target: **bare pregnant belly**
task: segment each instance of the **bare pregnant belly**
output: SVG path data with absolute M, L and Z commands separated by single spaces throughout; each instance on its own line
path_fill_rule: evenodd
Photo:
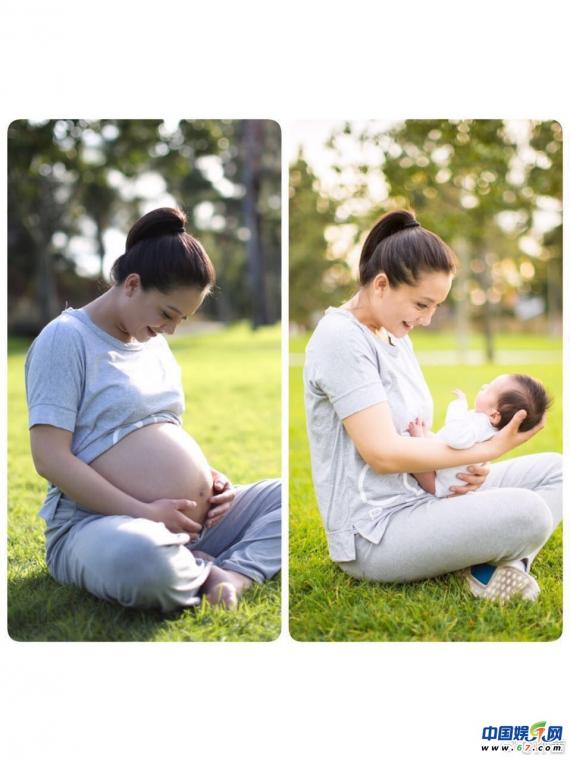
M 90 463 L 93 468 L 119 489 L 144 502 L 150 502 L 162 498 L 182 498 L 194 501 L 198 504 L 195 512 L 189 516 L 203 524 L 209 506 L 208 499 L 212 492 L 212 475 L 204 454 L 196 442 L 179 425 L 160 423 L 146 426 L 131 433 Z

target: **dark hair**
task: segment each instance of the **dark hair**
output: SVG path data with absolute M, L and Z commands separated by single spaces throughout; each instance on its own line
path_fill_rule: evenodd
M 421 272 L 441 271 L 447 273 L 456 273 L 455 257 L 451 249 L 435 234 L 421 227 L 411 212 L 404 210 L 396 210 L 383 215 L 369 233 L 366 239 L 360 256 L 359 269 L 361 286 L 368 284 L 378 273 L 383 272 L 387 277 L 391 287 L 397 287 L 402 284 L 413 286 L 417 284 Z
M 167 207 L 154 210 L 144 215 L 133 225 L 128 234 L 125 253 L 116 260 L 111 271 L 113 284 L 121 284 L 129 274 L 135 273 L 139 275 L 143 289 L 153 288 L 165 293 L 179 287 L 212 288 L 215 283 L 215 271 L 212 263 L 201 244 L 185 231 L 186 216 L 181 210 Z
M 538 381 L 527 375 L 514 374 L 510 376 L 519 387 L 500 394 L 498 401 L 497 408 L 501 416 L 500 420 L 496 427 L 500 430 L 508 424 L 517 411 L 523 409 L 528 413 L 519 428 L 520 432 L 529 430 L 538 424 L 546 411 L 552 405 L 552 400 L 548 395 L 543 385 Z

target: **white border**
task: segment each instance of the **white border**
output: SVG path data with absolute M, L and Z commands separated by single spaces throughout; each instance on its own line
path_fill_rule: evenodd
M 570 123 L 566 76 L 570 64 L 560 1 L 542 0 L 539 6 L 526 0 L 480 0 L 475 4 L 412 0 L 405 4 L 299 2 L 269 4 L 254 0 L 211 4 L 174 0 L 168 5 L 101 0 L 96 5 L 67 0 L 4 0 L 0 64 L 6 83 L 0 96 L 4 129 L 13 119 L 64 116 L 135 118 L 274 118 L 282 127 L 284 169 L 287 164 L 287 125 L 298 119 L 375 119 L 463 117 L 560 119 L 566 131 Z M 19 644 L 0 638 L 0 690 L 4 697 L 0 749 L 7 761 L 89 761 L 103 757 L 149 759 L 188 756 L 195 758 L 273 759 L 308 758 L 476 759 L 481 725 L 542 720 L 570 726 L 564 666 L 569 650 L 567 633 L 556 643 L 471 644 L 382 643 L 295 643 L 285 634 L 274 644 L 52 644 Z M 2 611 L 5 617 L 5 550 L 2 546 Z M 288 420 L 283 419 L 283 457 L 285 466 Z M 6 404 L 3 395 L 0 418 L 4 435 Z M 283 396 L 287 398 L 287 365 L 283 366 Z M 5 182 L 1 185 L 2 209 L 6 209 Z M 570 400 L 565 372 L 565 406 Z M 6 251 L 5 224 L 0 238 Z M 568 425 L 565 419 L 565 444 L 568 448 Z M 284 222 L 288 195 L 283 194 Z M 6 475 L 3 455 L 0 476 Z

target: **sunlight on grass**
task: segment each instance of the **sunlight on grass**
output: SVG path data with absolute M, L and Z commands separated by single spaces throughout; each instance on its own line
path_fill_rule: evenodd
M 558 528 L 532 567 L 543 590 L 538 604 L 530 605 L 518 600 L 503 607 L 473 599 L 465 590 L 458 576 L 452 575 L 413 584 L 389 586 L 354 580 L 342 572 L 330 559 L 312 484 L 303 400 L 302 368 L 296 364 L 290 369 L 290 491 L 290 586 L 290 632 L 294 638 L 303 641 L 546 641 L 558 638 L 562 630 L 562 528 Z M 430 366 L 423 368 L 435 402 L 434 428 L 441 426 L 453 387 L 462 387 L 470 400 L 481 385 L 500 373 L 519 370 L 542 379 L 555 400 L 545 429 L 515 453 L 519 455 L 545 451 L 562 451 L 562 375 L 560 362 L 541 365 L 524 364 L 524 368 L 485 365 L 473 366 Z M 498 345 L 538 351 L 545 348 L 558 350 L 561 359 L 560 341 L 547 340 L 543 342 L 532 336 L 501 336 Z M 453 347 L 449 336 L 435 335 L 432 340 L 425 330 L 419 342 L 423 351 Z M 295 336 L 289 347 L 292 353 L 303 353 L 308 336 Z
M 8 547 L 9 611 L 9 634 L 16 640 L 211 641 L 259 641 L 276 639 L 280 631 L 280 578 L 254 587 L 245 596 L 237 611 L 229 613 L 206 605 L 165 616 L 159 612 L 130 610 L 98 600 L 82 590 L 60 586 L 49 577 L 44 559 L 43 522 L 37 515 L 45 493 L 45 481 L 35 473 L 29 449 L 23 367 L 27 345 L 25 341 L 11 341 L 8 367 L 9 413 L 8 467 L 9 477 L 9 543 Z M 275 326 L 254 331 L 241 324 L 211 335 L 172 337 L 171 346 L 182 369 L 186 400 L 184 426 L 200 443 L 211 465 L 222 471 L 236 484 L 280 476 L 281 457 L 280 450 L 280 327 Z

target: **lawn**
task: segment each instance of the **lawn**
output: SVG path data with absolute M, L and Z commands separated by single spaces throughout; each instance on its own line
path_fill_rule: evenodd
M 290 470 L 289 568 L 290 634 L 299 641 L 546 641 L 558 638 L 562 630 L 562 528 L 558 528 L 532 567 L 543 591 L 537 605 L 513 601 L 502 607 L 494 603 L 475 599 L 465 589 L 459 576 L 454 574 L 418 583 L 392 586 L 354 580 L 341 571 L 330 561 L 312 484 L 303 400 L 301 356 L 308 336 L 296 336 L 289 342 L 293 360 L 290 372 Z M 528 352 L 528 365 L 436 365 L 429 362 L 430 350 L 450 350 L 453 346 L 453 336 L 424 332 L 414 342 L 419 355 L 426 360 L 424 372 L 434 398 L 436 415 L 434 428 L 441 426 L 452 388 L 461 387 L 471 400 L 482 383 L 503 372 L 519 371 L 540 377 L 555 398 L 546 429 L 517 451 L 517 455 L 545 451 L 562 451 L 562 356 L 560 340 L 521 335 L 498 336 L 498 348 Z
M 44 558 L 43 522 L 37 515 L 45 494 L 45 482 L 34 470 L 29 447 L 23 368 L 28 343 L 11 339 L 9 346 L 8 371 L 8 462 L 9 484 L 8 541 L 8 627 L 11 638 L 22 641 L 263 641 L 277 639 L 281 630 L 280 578 L 253 587 L 244 597 L 236 611 L 228 612 L 206 604 L 167 615 L 154 611 L 132 610 L 98 600 L 82 590 L 58 585 L 48 574 Z M 186 396 L 185 427 L 199 442 L 212 466 L 224 472 L 236 484 L 280 476 L 281 466 L 280 401 L 280 326 L 251 331 L 246 325 L 237 325 L 212 334 L 175 336 L 171 340 L 171 346 L 182 369 Z

